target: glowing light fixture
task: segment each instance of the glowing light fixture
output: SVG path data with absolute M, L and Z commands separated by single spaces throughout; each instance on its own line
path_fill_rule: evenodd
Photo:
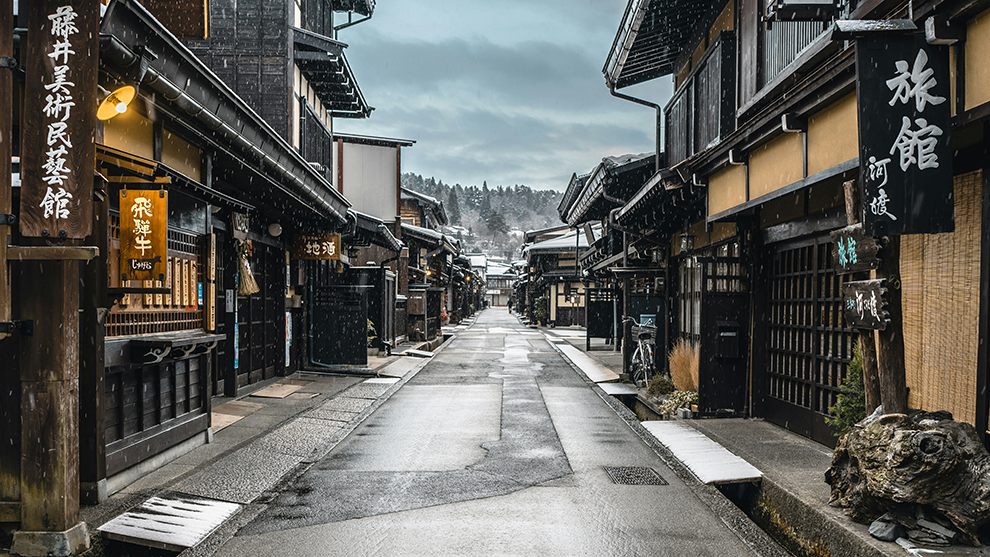
M 101 102 L 97 112 L 97 116 L 99 120 L 108 120 L 127 111 L 128 104 L 136 97 L 136 89 L 132 86 L 127 85 L 119 88 L 108 94 L 106 98 Z

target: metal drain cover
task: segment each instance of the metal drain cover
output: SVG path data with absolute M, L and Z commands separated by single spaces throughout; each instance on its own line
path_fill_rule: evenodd
M 656 471 L 651 468 L 645 467 L 608 467 L 607 465 L 604 469 L 615 484 L 624 485 L 669 485 Z

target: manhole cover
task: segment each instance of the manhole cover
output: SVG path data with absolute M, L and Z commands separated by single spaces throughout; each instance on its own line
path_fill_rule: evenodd
M 669 485 L 656 471 L 651 468 L 645 467 L 603 467 L 615 484 L 624 485 Z

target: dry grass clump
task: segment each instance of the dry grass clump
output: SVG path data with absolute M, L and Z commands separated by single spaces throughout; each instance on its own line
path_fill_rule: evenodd
M 670 373 L 674 384 L 678 390 L 687 391 L 697 390 L 698 384 L 700 361 L 700 353 L 699 349 L 683 339 L 679 339 L 668 355 Z

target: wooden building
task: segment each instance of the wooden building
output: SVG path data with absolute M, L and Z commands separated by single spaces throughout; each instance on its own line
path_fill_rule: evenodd
M 903 372 L 909 407 L 948 411 L 985 433 L 988 421 L 987 376 L 988 279 L 987 122 L 990 115 L 990 75 L 976 62 L 990 43 L 990 4 L 979 1 L 937 1 L 911 7 L 904 1 L 841 0 L 831 9 L 788 15 L 787 2 L 775 3 L 777 13 L 758 0 L 630 0 L 603 71 L 611 91 L 622 99 L 621 88 L 666 76 L 674 78 L 675 94 L 662 110 L 666 163 L 616 215 L 619 225 L 664 243 L 671 273 L 668 289 L 672 335 L 698 343 L 702 365 L 700 399 L 708 391 L 711 410 L 730 408 L 738 415 L 760 416 L 829 445 L 836 439 L 823 421 L 836 398 L 858 335 L 843 312 L 843 286 L 853 277 L 840 272 L 831 233 L 856 220 L 877 234 L 899 239 L 900 251 L 880 255 L 898 263 L 883 276 L 900 277 L 892 291 L 892 328 L 903 327 L 903 366 L 894 351 L 884 363 Z M 867 55 L 869 41 L 891 52 L 905 44 L 904 67 L 933 68 L 926 125 L 936 125 L 935 110 L 948 109 L 937 129 L 912 130 L 926 103 L 902 94 L 895 81 L 870 87 L 867 73 L 857 74 L 857 56 Z M 876 106 L 916 111 L 906 126 L 916 140 L 931 138 L 925 160 L 915 144 L 897 143 L 902 118 L 887 119 Z M 893 178 L 885 193 L 880 178 L 930 170 L 935 155 L 946 178 L 926 179 L 923 186 Z M 899 36 L 861 33 L 855 21 L 897 20 L 905 31 Z M 723 327 L 734 327 L 738 343 L 729 354 L 717 341 Z M 854 181 L 860 200 L 848 213 L 843 183 Z M 881 132 L 894 134 L 873 160 L 873 136 Z M 899 78 L 900 59 L 882 65 L 886 80 Z

